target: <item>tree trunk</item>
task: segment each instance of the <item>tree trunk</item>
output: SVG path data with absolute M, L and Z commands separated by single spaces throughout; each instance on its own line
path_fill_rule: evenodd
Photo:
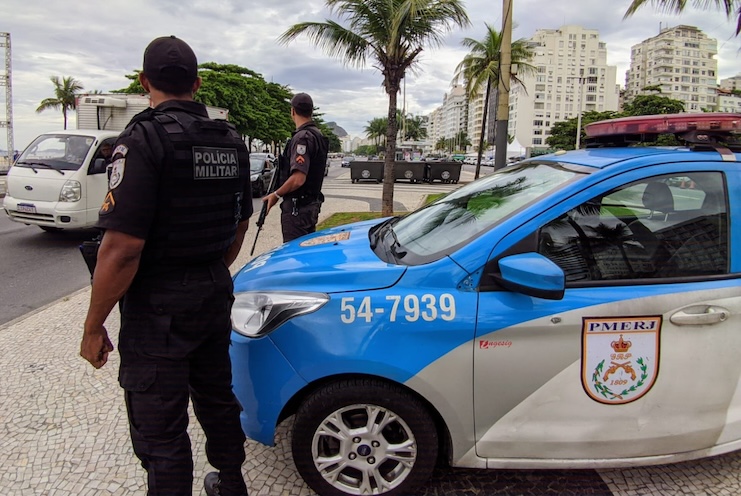
M 386 135 L 386 151 L 384 163 L 384 176 L 382 194 L 382 214 L 384 217 L 393 215 L 395 172 L 394 161 L 395 163 L 396 136 L 398 129 L 398 123 L 396 117 L 396 113 L 398 86 L 398 82 L 395 82 L 387 87 L 387 92 L 389 96 L 388 119 L 388 125 Z
M 66 130 L 67 128 L 67 114 L 66 107 L 62 106 L 63 120 L 64 125 L 63 129 Z
M 495 138 L 495 160 L 494 165 L 495 171 L 506 166 L 508 137 L 509 99 L 509 91 L 511 79 L 512 8 L 513 4 L 513 0 L 503 0 L 503 21 L 500 51 L 500 63 L 497 99 L 498 98 L 496 131 Z
M 482 121 L 482 125 L 480 135 L 476 168 L 475 171 L 475 179 L 478 179 L 480 175 L 481 162 L 482 158 L 485 134 L 488 114 L 488 108 L 490 96 L 491 82 L 491 76 L 487 80 L 487 84 L 486 88 Z

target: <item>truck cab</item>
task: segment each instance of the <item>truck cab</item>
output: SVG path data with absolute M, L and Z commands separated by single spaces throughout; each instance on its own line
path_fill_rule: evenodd
M 107 166 L 110 162 L 110 155 L 119 131 L 68 130 L 39 135 L 23 152 L 10 170 L 7 177 L 7 192 L 4 202 L 5 213 L 14 221 L 37 226 L 46 231 L 54 231 L 62 229 L 80 229 L 92 227 L 95 223 L 108 186 Z
M 91 94 L 78 96 L 76 107 L 77 130 L 68 130 L 46 133 L 39 136 L 24 150 L 8 173 L 4 210 L 11 220 L 29 225 L 36 225 L 46 231 L 93 228 L 98 218 L 98 212 L 104 200 L 108 187 L 107 167 L 110 161 L 110 154 L 106 156 L 106 150 L 111 150 L 119 134 L 136 115 L 150 107 L 150 96 L 142 94 Z M 228 109 L 207 106 L 208 116 L 213 119 L 228 119 Z

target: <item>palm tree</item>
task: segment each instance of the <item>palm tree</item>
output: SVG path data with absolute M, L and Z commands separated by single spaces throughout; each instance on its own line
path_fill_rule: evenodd
M 61 81 L 58 76 L 51 76 L 50 79 L 55 88 L 54 90 L 55 98 L 45 98 L 36 110 L 39 113 L 49 108 L 56 109 L 61 108 L 64 121 L 64 129 L 67 130 L 67 111 L 76 109 L 76 98 L 78 93 L 83 89 L 83 85 L 78 81 L 72 77 L 63 77 Z
M 326 0 L 326 5 L 347 21 L 349 28 L 334 21 L 318 22 L 305 22 L 294 25 L 280 36 L 279 41 L 286 43 L 304 33 L 329 55 L 342 59 L 345 64 L 364 67 L 368 58 L 373 59 L 374 65 L 383 74 L 383 86 L 389 98 L 382 203 L 382 214 L 391 216 L 393 209 L 394 164 L 398 123 L 396 114 L 398 93 L 406 71 L 414 68 L 418 57 L 426 45 L 439 46 L 443 41 L 443 35 L 455 26 L 464 27 L 470 23 L 461 0 Z
M 427 137 L 427 129 L 424 125 L 424 121 L 423 117 L 418 115 L 416 116 L 409 114 L 405 120 L 404 140 L 418 141 Z
M 386 132 L 388 126 L 386 118 L 373 118 L 364 129 L 366 133 L 367 138 L 374 140 L 377 149 L 379 145 L 379 141 L 384 141 L 385 136 Z
M 485 84 L 485 91 L 482 124 L 479 142 L 475 178 L 479 178 L 484 142 L 484 132 L 487 119 L 491 88 L 497 84 L 499 78 L 500 56 L 502 40 L 502 34 L 486 23 L 487 32 L 483 40 L 466 38 L 461 42 L 463 46 L 471 50 L 457 66 L 454 81 L 465 80 L 466 90 L 469 100 L 474 100 Z M 524 38 L 513 42 L 511 46 L 511 63 L 513 67 L 517 67 L 522 74 L 535 73 L 535 68 L 527 62 L 532 59 L 534 53 Z M 521 80 L 514 74 L 510 74 L 510 81 L 524 86 Z
M 735 35 L 741 34 L 741 1 L 737 0 L 693 0 L 692 5 L 697 8 L 707 10 L 714 4 L 717 9 L 725 11 L 726 16 L 730 18 L 732 14 L 737 14 L 737 25 Z M 650 3 L 658 7 L 658 9 L 667 12 L 682 13 L 689 2 L 686 0 L 651 0 Z M 647 0 L 633 0 L 625 14 L 624 19 L 630 17 L 640 8 L 647 3 Z

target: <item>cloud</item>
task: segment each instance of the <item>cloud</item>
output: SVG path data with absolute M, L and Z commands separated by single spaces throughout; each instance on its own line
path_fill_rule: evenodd
M 35 110 L 40 101 L 53 94 L 49 76 L 71 76 L 81 81 L 86 90 L 109 91 L 127 86 L 129 82 L 124 76 L 140 68 L 143 50 L 154 37 L 172 34 L 183 38 L 192 45 L 200 61 L 240 65 L 261 73 L 266 79 L 312 95 L 326 121 L 335 121 L 353 135 L 361 135 L 369 120 L 386 115 L 388 103 L 379 71 L 370 65 L 361 70 L 343 65 L 341 61 L 330 58 L 303 37 L 287 45 L 276 42 L 278 37 L 293 24 L 304 21 L 334 19 L 322 0 L 127 0 L 56 2 L 37 0 L 4 0 L 0 9 L 0 32 L 11 32 L 13 51 L 13 101 L 15 140 L 18 148 L 25 146 L 40 132 L 62 128 L 61 113 L 49 110 L 37 115 Z M 718 40 L 719 76 L 728 77 L 736 74 L 740 38 L 734 37 L 735 21 L 717 12 L 709 13 L 691 9 L 681 16 L 657 12 L 649 5 L 627 20 L 621 19 L 631 0 L 573 0 L 567 3 L 548 0 L 514 0 L 514 38 L 530 37 L 539 29 L 554 29 L 570 24 L 598 30 L 608 49 L 608 63 L 618 67 L 617 83 L 622 85 L 629 62 L 631 46 L 659 33 L 659 26 L 694 25 Z M 500 30 L 502 17 L 501 3 L 484 0 L 469 0 L 465 2 L 472 26 L 446 34 L 444 46 L 424 50 L 420 57 L 417 71 L 407 75 L 405 93 L 399 97 L 399 106 L 405 101 L 408 113 L 427 114 L 441 104 L 453 78 L 455 67 L 466 54 L 459 42 L 465 37 L 482 38 L 487 23 Z

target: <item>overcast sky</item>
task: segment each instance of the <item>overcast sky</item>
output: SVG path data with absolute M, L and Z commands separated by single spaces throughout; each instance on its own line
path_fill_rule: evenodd
M 0 7 L 0 32 L 11 32 L 12 49 L 14 134 L 16 148 L 22 149 L 39 133 L 62 128 L 61 111 L 48 110 L 38 114 L 34 111 L 42 99 L 53 96 L 52 75 L 75 77 L 88 90 L 108 91 L 129 85 L 124 75 L 141 68 L 143 50 L 152 38 L 173 34 L 186 40 L 197 54 L 199 61 L 241 65 L 262 74 L 266 79 L 310 94 L 326 121 L 335 121 L 352 135 L 361 135 L 369 120 L 386 115 L 387 98 L 381 86 L 381 74 L 370 65 L 363 70 L 344 66 L 301 38 L 287 46 L 276 43 L 279 35 L 297 21 L 334 19 L 321 0 L 76 0 L 67 1 L 33 0 L 2 0 Z M 659 26 L 694 25 L 718 41 L 719 78 L 741 74 L 738 64 L 741 39 L 733 37 L 735 19 L 728 20 L 720 13 L 691 10 L 681 16 L 657 13 L 650 5 L 629 20 L 621 20 L 631 0 L 514 0 L 514 39 L 531 37 L 537 29 L 554 29 L 571 24 L 598 30 L 602 41 L 607 43 L 608 64 L 618 66 L 618 83 L 623 87 L 625 71 L 629 64 L 631 46 L 659 33 Z M 441 104 L 457 65 L 466 53 L 459 42 L 465 37 L 483 39 L 485 22 L 501 30 L 502 4 L 499 0 L 463 0 L 472 24 L 469 28 L 450 32 L 443 47 L 423 51 L 417 72 L 406 77 L 406 112 L 425 115 Z M 5 148 L 5 131 L 0 134 L 0 148 Z

